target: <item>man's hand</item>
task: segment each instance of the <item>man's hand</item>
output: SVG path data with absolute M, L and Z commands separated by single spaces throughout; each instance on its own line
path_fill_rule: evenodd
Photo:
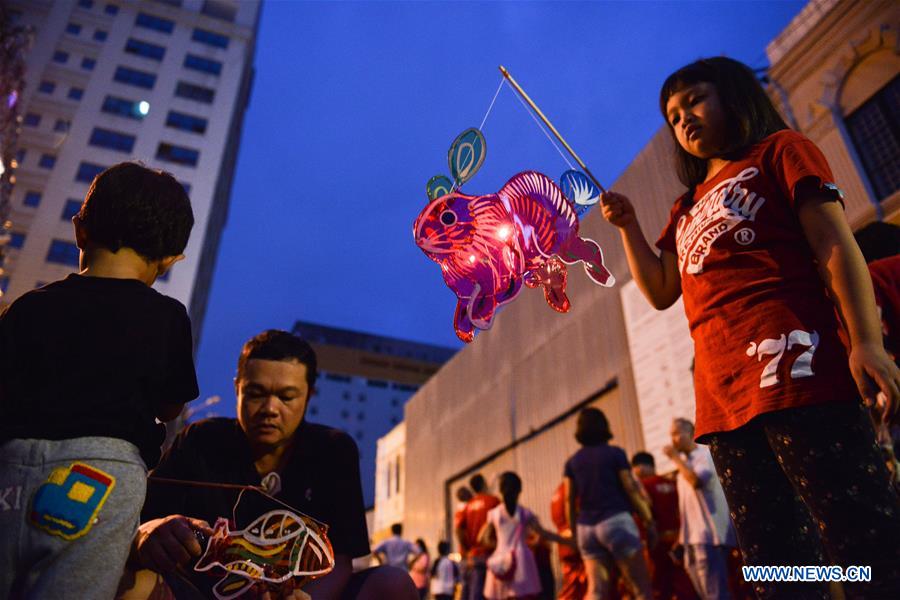
M 207 535 L 212 535 L 213 531 L 205 521 L 178 515 L 172 515 L 164 518 L 152 520 L 140 525 L 135 540 L 135 549 L 137 558 L 143 566 L 157 572 L 164 573 L 174 570 L 178 565 L 183 565 L 200 556 L 203 550 L 195 536 L 195 531 L 199 531 Z
M 678 451 L 671 445 L 665 445 L 662 449 L 663 453 L 668 457 L 673 460 L 678 457 Z

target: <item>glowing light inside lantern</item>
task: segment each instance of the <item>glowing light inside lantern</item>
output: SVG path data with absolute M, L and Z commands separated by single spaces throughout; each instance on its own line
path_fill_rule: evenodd
M 508 225 L 503 225 L 498 228 L 497 233 L 497 237 L 502 241 L 506 241 L 510 236 L 512 232 L 512 228 Z
M 149 102 L 144 100 L 138 104 L 138 111 L 142 116 L 146 116 L 149 112 L 150 106 Z

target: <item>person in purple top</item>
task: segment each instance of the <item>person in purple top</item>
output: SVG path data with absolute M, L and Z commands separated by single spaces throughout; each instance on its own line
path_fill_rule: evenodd
M 587 600 L 609 597 L 610 588 L 609 567 L 614 562 L 633 588 L 635 600 L 652 599 L 652 593 L 649 572 L 642 551 L 642 544 L 636 524 L 630 513 L 633 509 L 644 522 L 651 545 L 655 544 L 656 533 L 650 508 L 632 474 L 626 454 L 621 448 L 607 444 L 612 437 L 606 416 L 598 408 L 588 407 L 580 412 L 577 421 L 575 437 L 582 447 L 566 462 L 564 472 L 569 522 L 576 524 L 576 534 L 579 550 L 584 560 L 588 579 Z

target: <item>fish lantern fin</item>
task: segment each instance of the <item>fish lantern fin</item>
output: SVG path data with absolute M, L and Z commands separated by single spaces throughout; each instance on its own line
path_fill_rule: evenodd
M 444 175 L 436 175 L 427 181 L 426 191 L 429 201 L 433 201 L 440 197 L 450 193 L 453 188 L 453 183 L 449 178 Z
M 469 128 L 464 131 L 454 140 L 448 152 L 448 163 L 452 177 L 459 187 L 471 179 L 483 164 L 486 154 L 486 144 L 484 136 L 478 128 Z
M 571 201 L 579 218 L 583 216 L 590 208 L 599 201 L 600 195 L 600 191 L 597 187 L 583 172 L 576 170 L 568 170 L 561 175 L 560 180 L 560 187 L 567 199 Z

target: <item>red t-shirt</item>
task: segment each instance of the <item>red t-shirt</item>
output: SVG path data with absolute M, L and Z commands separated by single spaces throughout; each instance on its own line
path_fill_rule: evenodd
M 465 545 L 468 550 L 468 557 L 483 556 L 489 555 L 489 549 L 477 543 L 479 532 L 487 520 L 487 513 L 501 502 L 497 497 L 487 494 L 481 493 L 474 496 L 466 505 L 462 521 L 465 534 Z
M 900 254 L 892 257 L 884 258 L 873 262 L 868 265 L 872 280 L 877 304 L 880 312 L 885 346 L 895 361 L 900 360 Z
M 676 483 L 670 478 L 660 475 L 654 475 L 640 480 L 651 499 L 652 510 L 658 532 L 660 533 L 673 531 L 677 532 L 680 526 L 678 499 Z
M 812 142 L 793 130 L 776 132 L 747 150 L 742 157 L 727 164 L 716 176 L 677 200 L 656 246 L 677 255 L 685 310 L 695 347 L 696 436 L 702 443 L 706 434 L 736 429 L 758 415 L 783 409 L 834 401 L 856 400 L 858 393 L 849 372 L 846 349 L 840 338 L 841 326 L 798 220 L 793 192 L 797 183 L 811 177 L 830 190 L 833 178 L 825 157 Z

